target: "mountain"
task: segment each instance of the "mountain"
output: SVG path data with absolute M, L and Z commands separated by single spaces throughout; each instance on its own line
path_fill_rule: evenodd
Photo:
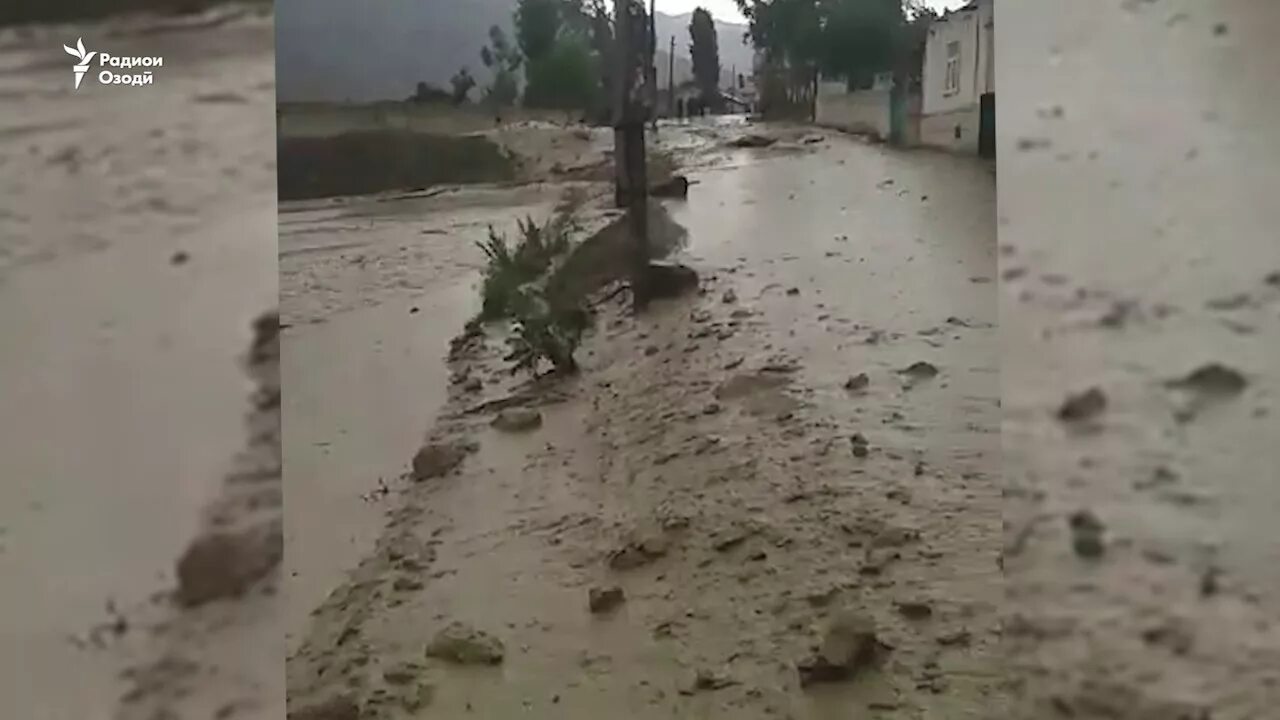
M 357 102 L 406 98 L 420 81 L 447 88 L 450 76 L 466 65 L 483 85 L 489 76 L 480 60 L 479 49 L 487 42 L 489 26 L 498 24 L 510 33 L 516 0 L 275 0 L 277 83 L 278 100 L 282 102 L 312 101 Z M 692 78 L 688 52 L 690 15 L 670 16 L 658 13 L 655 23 L 659 50 L 659 84 L 665 88 L 668 68 L 666 57 L 671 37 L 676 37 L 676 83 Z M 743 41 L 746 25 L 716 22 L 724 85 L 729 83 L 731 70 L 736 64 L 739 73 L 750 73 L 753 52 Z

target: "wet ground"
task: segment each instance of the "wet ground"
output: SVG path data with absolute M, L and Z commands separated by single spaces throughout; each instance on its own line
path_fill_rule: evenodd
M 459 354 L 448 368 L 418 338 L 452 332 L 467 318 L 462 300 L 437 316 L 422 298 L 455 297 L 479 260 L 469 241 L 490 222 L 509 228 L 523 209 L 550 208 L 561 189 L 529 185 L 492 204 L 474 190 L 401 204 L 281 214 L 299 233 L 281 260 L 290 384 L 349 381 L 339 392 L 366 407 L 333 413 L 310 432 L 310 447 L 286 430 L 290 527 L 290 537 L 288 562 L 314 576 L 290 577 L 290 705 L 300 713 L 316 702 L 353 699 L 373 717 L 604 717 L 842 717 L 859 709 L 870 717 L 986 718 L 1001 694 L 997 657 L 999 520 L 994 178 L 990 165 L 929 152 L 897 153 L 805 128 L 766 127 L 785 140 L 767 151 L 725 148 L 746 126 L 695 124 L 661 131 L 663 142 L 688 148 L 679 158 L 694 182 L 689 201 L 666 204 L 689 235 L 678 256 L 702 274 L 703 294 L 661 304 L 640 319 L 607 302 L 581 355 L 583 375 L 536 396 L 542 427 L 524 436 L 490 429 L 491 412 L 466 410 L 512 389 L 491 345 Z M 479 443 L 454 474 L 420 483 L 393 480 L 379 502 L 384 520 L 359 499 L 382 476 L 403 474 L 422 439 L 401 427 L 404 449 L 394 456 L 323 458 L 333 444 L 371 453 L 388 447 L 355 419 L 371 413 L 410 420 L 412 412 L 386 406 L 401 381 L 400 402 L 422 408 L 420 431 L 442 442 Z M 853 682 L 801 688 L 799 666 L 831 621 L 850 612 L 873 624 L 889 655 Z M 453 621 L 496 638 L 506 650 L 500 668 L 460 666 L 425 657 L 429 640 Z M 366 468 L 345 477 L 334 471 L 314 493 L 341 534 L 295 519 L 294 455 L 317 467 Z M 452 384 L 432 426 L 433 391 L 451 370 L 482 379 L 482 390 Z M 588 590 L 618 586 L 626 600 L 610 614 L 589 611 Z M 344 357 L 292 356 L 293 348 L 344 347 Z M 361 538 L 338 559 L 324 557 L 355 532 Z M 335 249 L 311 254 L 292 250 L 324 243 Z M 866 387 L 845 387 L 864 372 Z
M 6 716 L 57 719 L 106 717 L 125 685 L 116 673 L 155 651 L 139 624 L 159 595 L 175 586 L 172 568 L 246 440 L 242 417 L 252 385 L 240 367 L 254 317 L 276 303 L 273 246 L 275 219 L 271 108 L 273 98 L 272 25 L 253 16 L 234 19 L 223 12 L 173 22 L 204 28 L 157 32 L 157 23 L 136 21 L 0 32 L 0 225 L 0 334 L 9 339 L 0 350 L 0 450 L 6 478 L 0 496 L 0 692 Z M 60 46 L 82 36 L 90 48 L 166 57 L 152 87 L 128 88 L 90 84 L 74 92 L 68 57 Z
M 1017 717 L 1258 718 L 1273 716 L 1280 697 L 1280 544 L 1270 528 L 1280 507 L 1276 359 L 1280 354 L 1280 245 L 1273 193 L 1280 156 L 1274 133 L 1280 110 L 1274 95 L 1255 90 L 1280 67 L 1268 41 L 1280 27 L 1280 6 L 1225 0 L 1218 2 L 1116 2 L 1079 10 L 1054 3 L 1020 3 L 1002 8 L 1001 23 L 1021 30 L 999 35 L 999 56 L 1016 69 L 1001 76 L 1001 377 L 1002 381 L 1009 648 L 1025 692 Z M 1091 401 L 1066 402 L 1096 388 Z

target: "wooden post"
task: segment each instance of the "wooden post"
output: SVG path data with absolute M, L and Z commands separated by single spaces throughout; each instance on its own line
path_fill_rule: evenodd
M 615 0 L 616 16 L 616 33 L 619 61 L 619 82 L 615 128 L 616 202 L 626 208 L 630 239 L 631 286 L 634 309 L 638 311 L 647 307 L 650 297 L 650 254 L 648 238 L 648 192 L 645 139 L 647 79 L 651 74 L 644 59 L 644 37 L 649 34 L 642 22 L 644 18 L 644 6 L 635 0 Z

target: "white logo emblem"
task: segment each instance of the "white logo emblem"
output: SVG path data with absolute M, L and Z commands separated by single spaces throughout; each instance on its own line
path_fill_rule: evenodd
M 84 77 L 89 68 L 89 64 L 92 59 L 97 53 L 95 52 L 87 52 L 82 41 L 79 37 L 75 48 L 63 45 L 64 50 L 71 56 L 78 58 L 78 62 L 73 66 L 75 89 L 79 88 Z

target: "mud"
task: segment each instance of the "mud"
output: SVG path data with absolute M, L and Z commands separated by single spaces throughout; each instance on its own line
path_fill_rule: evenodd
M 601 296 L 595 329 L 580 352 L 580 377 L 521 390 L 504 371 L 501 339 L 455 345 L 449 374 L 482 381 L 452 385 L 428 441 L 474 443 L 479 447 L 443 476 L 394 488 L 386 526 L 364 558 L 311 613 L 287 665 L 290 713 L 350 700 L 368 717 L 540 716 L 561 718 L 707 716 L 824 718 L 855 712 L 895 712 L 902 717 L 988 717 L 1001 692 L 996 650 L 999 552 L 993 287 L 968 278 L 995 275 L 993 191 L 989 170 L 972 161 L 929 155 L 898 155 L 830 135 L 821 155 L 801 147 L 802 131 L 780 128 L 781 141 L 767 149 L 724 149 L 731 133 L 708 123 L 661 131 L 664 143 L 692 145 L 690 201 L 666 206 L 688 235 L 674 259 L 692 266 L 703 281 L 700 293 L 660 303 L 639 319 L 626 312 L 626 295 Z M 801 688 L 801 668 L 842 612 L 871 617 L 888 652 L 884 665 L 846 681 Z M 506 651 L 497 667 L 461 667 L 426 657 L 433 636 L 456 623 L 501 642 Z M 539 411 L 542 427 L 514 435 L 491 427 L 495 411 L 512 403 Z M 936 378 L 906 394 L 895 371 L 925 359 L 941 369 Z M 713 391 L 739 373 L 783 377 L 760 388 L 749 382 L 717 400 Z M 619 588 L 626 599 L 607 613 L 592 613 L 592 589 Z M 856 403 L 844 387 L 853 364 L 873 379 Z M 456 213 L 480 212 L 466 203 L 417 220 L 446 228 Z M 886 173 L 929 201 L 879 188 Z M 917 337 L 916 330 L 961 317 L 942 337 Z M 848 439 L 858 432 L 869 438 L 870 453 L 856 460 Z M 340 313 L 296 329 L 300 337 L 343 319 Z M 785 402 L 781 412 L 751 412 L 754 402 Z M 300 308 L 316 302 L 297 286 L 289 291 Z M 928 618 L 900 610 L 922 602 L 931 608 Z M 454 231 L 427 241 L 457 248 Z M 383 254 L 372 252 L 366 266 L 383 266 Z
M 132 682 L 119 673 L 164 656 L 151 637 L 152 622 L 168 615 L 176 561 L 201 527 L 206 506 L 219 497 L 236 455 L 245 449 L 244 398 L 252 389 L 240 366 L 253 318 L 277 302 L 274 265 L 275 209 L 272 165 L 273 29 L 270 18 L 230 7 L 183 18 L 114 19 L 97 24 L 0 30 L 0 253 L 0 335 L 17 340 L 0 346 L 0 451 L 7 479 L 0 490 L 0 689 L 6 716 L 71 720 L 109 716 Z M 201 615 L 223 632 L 181 640 L 181 631 L 166 636 L 164 643 L 184 647 L 184 657 L 202 665 L 221 653 L 243 678 L 277 669 L 283 653 L 261 650 L 271 604 L 264 600 L 263 626 L 251 626 L 227 603 L 209 603 Z M 61 46 L 79 36 L 96 49 L 166 57 L 165 74 L 145 89 L 85 85 L 75 92 Z M 198 676 L 210 702 L 236 683 L 228 674 Z M 253 665 L 235 659 L 236 645 L 254 650 Z M 239 103 L 204 102 L 218 93 L 237 95 Z M 177 675 L 188 665 L 168 663 L 164 672 Z M 167 674 L 149 676 L 161 686 Z
M 1276 450 L 1280 297 L 1266 279 L 1280 263 L 1275 206 L 1264 189 L 1277 181 L 1276 98 L 1255 92 L 1254 83 L 1275 73 L 1269 32 L 1280 24 L 1277 6 L 1233 0 L 1211 3 L 1172 1 L 1098 4 L 1085 13 L 1049 2 L 1002 5 L 1001 24 L 1021 31 L 998 35 L 1002 67 L 1037 69 L 1002 75 L 1000 187 L 1002 270 L 1000 329 L 1006 524 L 1006 640 L 1018 701 L 1013 718 L 1258 718 L 1274 716 L 1280 693 L 1280 546 L 1270 529 L 1280 505 Z M 1138 67 L 1155 57 L 1168 72 L 1156 81 Z
M 392 190 L 410 190 L 445 184 L 489 183 L 515 179 L 515 167 L 512 159 L 502 153 L 500 147 L 482 136 L 455 137 L 391 130 L 352 132 L 324 138 L 278 138 L 278 157 L 279 196 L 281 200 L 298 200 L 370 194 Z

